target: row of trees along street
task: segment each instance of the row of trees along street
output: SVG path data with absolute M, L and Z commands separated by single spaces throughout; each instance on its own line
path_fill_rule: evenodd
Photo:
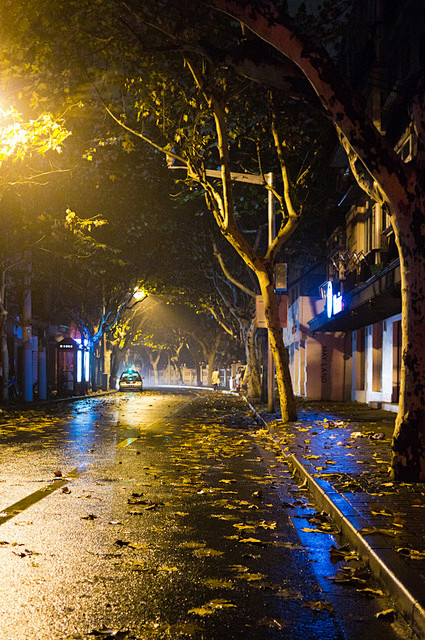
M 98 135 L 86 157 L 97 162 L 104 149 L 119 141 L 126 151 L 133 150 L 138 139 L 149 142 L 153 148 L 186 167 L 188 177 L 182 176 L 184 183 L 195 192 L 200 188 L 221 232 L 257 277 L 254 283 L 248 278 L 248 285 L 234 277 L 232 285 L 252 301 L 253 293 L 262 292 L 276 369 L 283 420 L 296 418 L 296 413 L 286 353 L 283 343 L 273 282 L 274 266 L 282 244 L 291 237 L 298 225 L 302 208 L 323 211 L 326 207 L 323 175 L 319 177 L 321 136 L 325 144 L 327 138 L 312 109 L 307 120 L 294 103 L 288 103 L 283 112 L 283 99 L 264 88 L 253 94 L 248 91 L 251 82 L 210 61 L 205 55 L 199 68 L 187 53 L 188 12 L 176 16 L 174 7 L 167 18 L 162 6 L 148 2 L 138 14 L 126 9 L 127 15 L 120 15 L 121 9 L 113 4 L 108 11 L 83 4 L 78 7 L 72 3 L 65 8 L 67 14 L 78 18 L 93 35 L 79 42 L 82 33 L 73 34 L 60 45 L 66 48 L 69 63 L 58 78 L 57 69 L 64 62 L 57 59 L 54 46 L 45 42 L 42 54 L 30 31 L 19 21 L 19 7 L 7 12 L 7 21 L 16 38 L 12 48 L 21 52 L 25 41 L 43 56 L 40 73 L 43 96 L 47 85 L 50 98 L 72 103 L 82 98 L 87 109 L 93 114 L 100 107 L 111 116 L 105 125 L 104 116 L 93 117 Z M 263 166 L 274 169 L 281 175 L 282 189 L 273 188 L 278 204 L 279 229 L 273 242 L 267 247 L 265 233 L 261 234 L 267 189 L 271 188 L 264 179 L 264 195 L 260 202 L 247 184 L 235 190 L 231 179 L 230 150 L 235 157 L 236 168 L 263 175 Z M 236 333 L 232 322 L 224 322 L 223 311 L 215 312 L 209 300 L 204 302 L 229 335 L 238 335 L 252 345 L 253 326 L 236 318 Z M 65 16 L 53 16 L 47 7 L 40 11 L 34 7 L 26 18 L 42 24 L 46 39 L 56 38 L 55 19 L 61 23 Z M 222 167 L 224 180 L 222 192 L 219 181 L 209 181 L 205 171 L 208 165 Z M 101 34 L 111 34 L 115 45 L 100 48 L 94 43 Z M 259 369 L 255 365 L 248 368 L 253 375 L 248 377 L 250 392 L 258 394 L 258 383 L 253 382 Z M 199 12 L 198 38 L 208 27 L 209 13 Z M 218 307 L 228 303 L 216 288 L 213 298 L 222 300 Z M 150 27 L 150 19 L 159 20 L 160 30 Z M 146 54 L 140 50 L 140 38 L 146 39 Z M 240 35 L 236 30 L 230 40 L 235 45 Z M 220 264 L 222 274 L 229 270 L 224 260 Z M 194 197 L 187 193 L 182 196 L 186 202 Z M 87 75 L 82 83 L 81 64 Z M 251 347 L 248 356 L 250 365 L 254 351 Z M 295 176 L 291 188 L 289 171 Z M 106 64 L 105 73 L 100 73 L 99 68 Z
M 308 253 L 332 226 L 331 172 L 325 158 L 337 137 L 346 151 L 354 177 L 366 194 L 389 209 L 401 261 L 403 325 L 403 356 L 401 393 L 393 445 L 393 473 L 399 480 L 425 480 L 425 358 L 422 348 L 422 326 L 425 313 L 423 235 L 425 195 L 422 180 L 424 156 L 424 85 L 422 76 L 412 83 L 411 112 L 418 138 L 418 155 L 409 163 L 402 162 L 386 139 L 368 119 L 364 103 L 347 84 L 323 44 L 334 54 L 351 2 L 324 3 L 324 11 L 313 18 L 303 9 L 293 19 L 288 16 L 286 4 L 243 0 L 212 0 L 207 4 L 190 1 L 160 0 L 97 3 L 81 0 L 37 3 L 17 1 L 2 8 L 2 82 L 6 90 L 52 113 L 63 113 L 64 108 L 81 101 L 84 116 L 74 117 L 72 109 L 65 124 L 86 143 L 86 161 L 95 168 L 79 167 L 80 186 L 86 176 L 106 171 L 111 161 L 127 166 L 118 180 L 110 180 L 114 198 L 122 198 L 122 207 L 110 213 L 116 224 L 109 229 L 128 228 L 126 214 L 141 210 L 127 204 L 127 193 L 115 194 L 135 182 L 141 169 L 149 173 L 143 185 L 153 184 L 145 160 L 153 163 L 165 184 L 175 178 L 179 186 L 174 191 L 178 219 L 157 209 L 151 239 L 163 223 L 172 240 L 167 247 L 185 263 L 165 279 L 166 270 L 147 259 L 146 273 L 137 261 L 152 244 L 144 243 L 143 232 L 135 240 L 137 275 L 154 282 L 154 290 L 182 293 L 181 273 L 187 266 L 190 279 L 203 285 L 183 290 L 188 302 L 213 314 L 224 331 L 247 342 L 250 320 L 241 320 L 254 292 L 262 292 L 278 383 L 283 421 L 295 419 L 296 411 L 273 283 L 273 268 L 284 245 L 289 258 L 299 239 L 314 236 L 314 242 L 303 244 Z M 273 188 L 264 181 L 264 193 L 271 189 L 278 203 L 276 237 L 268 245 L 262 232 L 265 196 L 253 195 L 253 187 L 232 183 L 232 170 L 262 175 L 272 170 L 280 179 Z M 194 242 L 203 251 L 180 251 L 188 232 L 186 215 L 196 210 L 198 217 L 190 217 L 194 232 L 202 231 Z M 82 218 L 102 201 L 80 196 L 74 208 Z M 186 169 L 177 177 L 165 178 L 165 157 Z M 236 253 L 255 275 L 254 281 L 238 265 L 233 273 Z M 201 193 L 216 225 L 204 223 L 206 213 L 198 202 Z M 220 167 L 221 179 L 210 179 L 206 171 Z M 218 229 L 234 251 L 219 243 L 214 229 Z M 231 310 L 229 299 L 244 296 Z M 307 35 L 313 24 L 318 42 Z M 187 295 L 205 287 L 201 297 Z M 60 185 L 56 207 L 65 192 Z M 200 259 L 206 250 L 214 260 Z M 216 285 L 225 278 L 225 289 Z M 236 306 L 243 314 L 237 319 Z M 125 157 L 118 159 L 120 149 Z
M 25 175 L 22 166 L 20 181 L 6 183 L 3 190 L 1 215 L 3 270 L 3 307 L 2 340 L 3 400 L 8 396 L 8 354 L 6 328 L 7 315 L 18 318 L 21 314 L 24 277 L 30 264 L 32 279 L 34 321 L 43 326 L 74 323 L 87 340 L 92 354 L 98 342 L 107 337 L 112 353 L 111 386 L 115 384 L 117 371 L 129 347 L 139 345 L 155 364 L 156 355 L 152 352 L 166 349 L 178 366 L 182 343 L 189 344 L 187 337 L 176 340 L 160 338 L 156 326 L 156 341 L 151 327 L 155 319 L 154 310 L 160 304 L 163 318 L 165 303 L 199 305 L 199 295 L 209 302 L 204 311 L 214 307 L 214 292 L 204 263 L 200 262 L 182 262 L 189 235 L 188 222 L 193 230 L 192 212 L 184 219 L 181 205 L 170 202 L 166 191 L 161 191 L 158 184 L 164 184 L 164 175 L 155 174 L 154 162 L 150 163 L 149 171 L 141 167 L 148 161 L 133 154 L 130 168 L 109 152 L 107 162 L 96 167 L 91 162 L 81 166 L 81 157 L 84 147 L 64 149 L 61 163 L 52 164 L 48 149 L 40 162 L 49 164 L 49 179 L 43 169 Z M 134 289 L 142 286 L 150 290 L 146 305 L 134 298 Z M 179 322 L 187 326 L 184 314 L 176 315 L 174 328 L 168 323 L 168 331 L 175 336 Z M 203 323 L 198 321 L 191 331 L 200 340 L 205 340 Z M 190 359 L 198 363 L 205 358 L 194 347 Z M 140 325 L 147 322 L 150 339 L 141 337 Z M 178 225 L 162 214 L 166 208 L 178 218 Z M 66 207 L 70 199 L 75 204 L 79 215 Z M 172 276 L 178 262 L 180 266 L 180 279 Z M 141 196 L 149 200 L 149 207 L 140 207 Z M 117 189 L 116 182 L 126 184 L 125 190 Z M 102 216 L 89 214 L 101 210 Z M 202 250 L 194 244 L 193 252 Z M 7 161 L 18 158 L 9 155 Z M 164 168 L 163 173 L 172 182 Z

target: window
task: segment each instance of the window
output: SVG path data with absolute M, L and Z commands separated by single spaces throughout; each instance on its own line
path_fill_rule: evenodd
M 376 207 L 372 207 L 370 214 L 366 220 L 365 229 L 365 252 L 366 254 L 373 250 L 373 249 L 377 248 L 376 237 L 375 222 L 376 224 Z
M 386 230 L 390 228 L 391 226 L 390 216 L 389 216 L 387 207 L 385 205 L 381 207 L 381 232 Z

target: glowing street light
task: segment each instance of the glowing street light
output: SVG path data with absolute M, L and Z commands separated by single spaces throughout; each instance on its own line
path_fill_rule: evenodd
M 134 290 L 133 294 L 133 298 L 138 301 L 140 301 L 147 297 L 147 293 L 145 292 L 143 288 L 135 287 Z

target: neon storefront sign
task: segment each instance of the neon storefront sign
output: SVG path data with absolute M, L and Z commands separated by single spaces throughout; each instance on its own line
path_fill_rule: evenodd
M 332 282 L 328 280 L 326 291 L 326 309 L 327 317 L 330 318 L 335 315 L 341 312 L 344 308 L 342 296 L 340 292 L 333 293 L 333 289 Z

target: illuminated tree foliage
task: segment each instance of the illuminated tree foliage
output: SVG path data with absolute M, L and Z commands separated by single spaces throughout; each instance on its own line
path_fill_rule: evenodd
M 256 86 L 223 65 L 223 60 L 216 62 L 217 52 L 237 46 L 244 36 L 238 25 L 220 17 L 201 3 L 149 2 L 75 2 L 14 3 L 3 10 L 3 19 L 7 56 L 4 66 L 17 72 L 22 94 L 31 93 L 36 101 L 65 105 L 83 101 L 88 112 L 98 114 L 97 128 L 104 130 L 85 155 L 88 161 L 95 162 L 106 140 L 119 143 L 130 154 L 138 138 L 186 168 L 185 184 L 202 190 L 219 229 L 248 266 L 255 272 L 264 300 L 277 376 L 283 420 L 290 420 L 296 416 L 286 350 L 283 343 L 273 282 L 274 266 L 282 246 L 293 234 L 299 223 L 301 211 L 311 206 L 311 189 L 306 178 L 317 161 L 316 149 L 320 135 L 312 112 L 302 118 L 295 104 Z M 253 245 L 245 231 L 256 231 L 264 222 L 265 199 L 269 189 L 264 174 L 272 169 L 280 178 L 272 189 L 278 205 L 277 235 L 270 245 Z M 255 173 L 264 177 L 256 205 L 247 212 L 247 185 L 235 186 L 232 177 L 233 171 Z M 222 171 L 220 180 L 211 180 L 206 171 L 218 168 Z M 105 124 L 105 110 L 112 119 Z M 31 62 L 26 61 L 24 52 L 30 53 Z M 120 126 L 111 134 L 114 123 Z

